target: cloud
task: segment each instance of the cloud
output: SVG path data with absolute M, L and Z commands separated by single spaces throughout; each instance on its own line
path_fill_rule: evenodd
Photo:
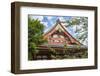
M 46 29 L 48 27 L 48 23 L 46 22 L 40 22 L 45 25 Z
M 43 18 L 42 22 L 48 22 L 49 21 L 47 16 L 43 16 Z
M 54 17 L 52 16 L 51 16 L 46 17 L 50 20 Z
M 30 15 L 31 19 L 35 19 L 36 20 L 37 19 L 41 21 L 43 20 L 43 16 L 36 16 L 32 15 L 31 17 Z
M 60 22 L 61 21 L 65 21 L 66 20 L 62 17 L 59 17 Z
M 67 27 L 66 30 L 74 37 L 76 37 L 76 34 L 73 28 L 71 27 Z
M 50 28 L 46 28 L 44 31 L 45 34 L 49 29 Z

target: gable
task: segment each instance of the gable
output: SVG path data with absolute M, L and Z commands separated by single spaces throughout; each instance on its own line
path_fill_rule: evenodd
M 62 25 L 58 24 L 57 25 L 55 28 L 55 30 L 60 30 L 64 32 L 65 30 L 60 26 Z
M 69 42 L 70 44 L 77 44 L 77 45 L 81 45 L 81 43 L 78 41 L 66 30 L 65 26 L 64 26 L 60 22 L 57 22 L 55 26 L 42 36 L 44 36 L 44 39 L 47 39 L 48 41 L 52 41 L 50 40 L 53 34 L 55 34 L 54 37 L 52 40 L 54 40 L 55 41 L 56 40 L 57 43 L 57 38 L 56 37 L 58 36 L 59 33 L 61 35 L 60 32 L 63 32 L 64 34 L 62 37 L 64 37 L 65 38 L 66 37 L 66 39 L 68 39 Z M 61 38 L 58 39 L 58 40 L 61 40 Z M 67 40 L 66 41 L 64 40 L 66 42 Z M 56 34 L 55 33 L 56 33 Z

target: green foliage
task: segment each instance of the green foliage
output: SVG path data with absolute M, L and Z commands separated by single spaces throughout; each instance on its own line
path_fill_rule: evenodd
M 67 52 L 67 47 L 68 47 L 66 43 L 64 45 L 64 50 L 63 50 L 66 55 Z
M 84 58 L 88 58 L 88 56 L 87 49 L 81 49 L 81 47 L 79 46 L 74 47 L 76 48 L 68 48 L 67 44 L 64 44 L 63 50 L 60 50 L 64 52 L 62 54 L 61 56 L 60 51 L 57 50 L 54 48 L 48 46 L 48 47 L 51 52 L 51 59 L 56 59 L 54 60 L 61 59 L 73 59 Z
M 68 49 L 66 48 L 68 47 L 66 43 L 64 45 L 64 49 Z
M 70 25 L 68 26 L 72 26 L 75 25 L 80 24 L 80 20 L 76 18 L 75 19 L 69 20 L 66 22 Z
M 33 56 L 31 51 L 28 51 L 28 60 L 33 60 Z
M 74 27 L 75 26 L 76 27 L 75 32 L 78 33 L 76 38 L 80 41 L 82 42 L 86 41 L 87 44 L 88 31 L 88 17 L 73 17 L 72 19 L 67 21 L 68 25 L 67 27 Z
M 68 47 L 66 50 L 62 50 L 64 51 L 63 55 L 61 55 L 56 51 L 55 50 L 55 54 L 51 54 L 51 58 L 54 59 L 75 59 L 84 58 L 88 58 L 88 55 L 87 50 L 83 49 L 82 51 L 82 49 L 80 50 L 78 46 L 77 49 L 72 50 L 71 48 L 69 51 Z
M 38 52 L 37 47 L 37 46 L 42 44 L 46 42 L 47 41 L 43 39 L 43 37 L 44 25 L 40 23 L 41 22 L 37 19 L 38 20 L 31 19 L 29 16 L 28 21 L 28 50 L 31 51 L 31 54 L 34 54 Z M 30 55 L 31 57 L 33 56 L 31 55 Z M 29 58 L 30 58 L 30 57 L 29 56 Z
M 57 59 L 57 57 L 56 56 L 51 54 L 51 58 L 53 59 Z

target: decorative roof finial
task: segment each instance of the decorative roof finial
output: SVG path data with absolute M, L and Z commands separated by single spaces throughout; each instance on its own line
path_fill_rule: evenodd
M 60 23 L 60 19 L 57 19 L 57 22 Z

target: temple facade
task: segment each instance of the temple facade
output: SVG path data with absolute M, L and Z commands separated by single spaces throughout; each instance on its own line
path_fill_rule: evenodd
M 58 19 L 55 25 L 47 32 L 43 35 L 45 37 L 43 38 L 47 40 L 49 45 L 65 45 L 63 44 L 72 45 L 81 45 L 81 43 L 74 38 L 67 30 L 66 28 L 59 19 Z
M 82 44 L 73 37 L 67 30 L 65 26 L 66 25 L 63 25 L 61 21 L 58 19 L 56 23 L 50 30 L 43 34 L 44 39 L 48 40 L 47 41 L 47 43 L 40 45 L 38 49 L 40 51 L 35 55 L 33 55 L 33 59 L 36 60 L 42 60 L 46 59 L 48 60 L 55 59 L 74 58 L 74 57 L 78 58 L 82 58 L 82 54 L 84 54 L 84 56 L 86 52 L 87 53 L 87 48 L 86 46 L 85 48 L 83 44 Z M 65 43 L 67 46 L 68 47 L 65 47 Z M 67 49 L 67 53 L 66 51 Z M 87 55 L 86 53 L 86 57 Z

